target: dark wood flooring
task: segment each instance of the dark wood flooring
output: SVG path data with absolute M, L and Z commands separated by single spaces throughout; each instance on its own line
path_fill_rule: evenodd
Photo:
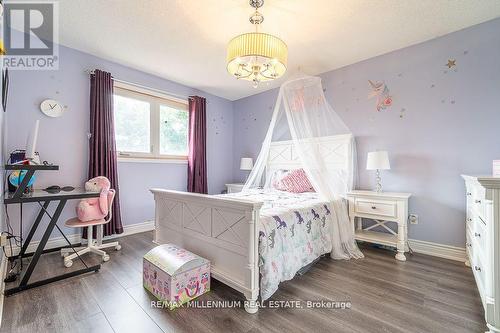
M 5 298 L 1 332 L 233 332 L 455 332 L 486 332 L 481 302 L 470 270 L 461 263 L 418 254 L 408 256 L 408 262 L 398 262 L 391 251 L 364 246 L 365 259 L 348 261 L 333 261 L 325 256 L 307 273 L 281 285 L 273 300 L 327 300 L 350 301 L 352 305 L 350 309 L 310 309 L 272 308 L 260 309 L 256 315 L 247 314 L 243 308 L 215 309 L 180 308 L 174 311 L 150 307 L 154 299 L 142 286 L 142 257 L 152 246 L 152 233 L 142 233 L 121 238 L 122 250 L 118 252 L 109 249 L 110 261 L 103 264 L 100 272 L 78 277 L 37 288 Z M 211 291 L 199 299 L 203 300 L 243 300 L 242 295 L 217 281 L 213 281 Z M 43 262 L 35 272 L 35 279 L 65 270 L 61 257 L 57 254 L 43 255 Z M 80 267 L 76 261 L 71 270 Z M 92 261 L 99 262 L 97 255 Z

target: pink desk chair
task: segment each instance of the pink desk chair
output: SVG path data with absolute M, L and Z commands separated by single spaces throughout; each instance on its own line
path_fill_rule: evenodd
M 77 253 L 69 254 L 74 251 L 70 248 L 61 249 L 61 254 L 64 258 L 64 263 L 65 267 L 71 267 L 73 264 L 73 259 L 86 253 L 95 253 L 101 255 L 104 262 L 108 261 L 110 257 L 103 249 L 105 248 L 114 247 L 117 251 L 121 249 L 121 246 L 118 242 L 102 243 L 103 237 L 103 225 L 110 222 L 112 215 L 112 206 L 115 195 L 115 190 L 109 189 L 108 200 L 109 213 L 107 219 L 92 220 L 84 222 L 80 221 L 77 217 L 70 219 L 65 222 L 65 226 L 73 228 L 78 228 L 87 227 L 87 246 L 76 248 Z M 98 226 L 97 233 L 97 240 L 92 240 L 93 230 L 93 226 Z

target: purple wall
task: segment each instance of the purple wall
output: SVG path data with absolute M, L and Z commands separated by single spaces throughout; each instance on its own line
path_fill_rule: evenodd
M 359 188 L 370 189 L 374 184 L 374 174 L 365 170 L 367 152 L 378 149 L 389 151 L 392 170 L 382 173 L 383 184 L 386 191 L 412 192 L 414 196 L 410 200 L 410 212 L 419 215 L 419 225 L 409 225 L 409 238 L 463 247 L 465 239 L 465 190 L 460 174 L 491 174 L 492 160 L 500 158 L 500 139 L 498 127 L 500 120 L 500 18 L 437 39 L 403 49 L 342 68 L 321 75 L 327 99 L 357 137 L 359 172 Z M 245 156 L 256 157 L 268 126 L 277 94 L 277 89 L 235 101 L 234 132 L 235 140 L 233 169 L 237 179 L 244 179 L 237 163 L 239 158 Z M 393 105 L 384 111 L 376 112 L 374 99 L 368 99 L 370 88 L 367 80 L 385 81 L 394 100 Z M 456 59 L 456 66 L 450 69 L 446 65 L 449 59 Z
M 459 174 L 491 174 L 491 160 L 500 157 L 500 149 L 497 126 L 500 122 L 500 36 L 500 18 L 474 27 L 333 71 L 321 75 L 328 100 L 358 138 L 358 165 L 365 166 L 367 151 L 384 148 L 390 152 L 392 170 L 382 174 L 385 191 L 411 191 L 410 211 L 419 215 L 419 225 L 410 225 L 410 238 L 459 246 L 464 244 L 464 187 Z M 89 84 L 85 69 L 98 68 L 112 72 L 116 78 L 178 94 L 198 94 L 207 97 L 209 192 L 218 194 L 227 182 L 243 179 L 245 175 L 239 169 L 239 159 L 245 156 L 256 157 L 269 123 L 277 92 L 273 90 L 233 102 L 71 49 L 60 47 L 60 71 L 12 71 L 9 101 L 7 151 L 24 146 L 28 131 L 36 119 L 41 119 L 38 149 L 43 159 L 59 164 L 60 172 L 38 174 L 37 187 L 52 185 L 82 185 L 87 175 L 87 142 L 89 98 Z M 186 185 L 186 166 L 174 164 L 119 163 L 123 223 L 127 225 L 140 223 L 153 218 L 154 210 L 152 196 L 147 190 L 152 187 L 184 190 Z M 370 92 L 368 80 L 385 81 L 394 99 L 393 105 L 383 112 L 375 111 L 375 100 L 366 98 Z M 38 110 L 39 103 L 46 98 L 54 98 L 69 106 L 67 113 L 59 119 L 49 119 Z M 360 188 L 373 188 L 374 174 L 359 168 Z M 26 205 L 24 223 L 28 225 L 35 215 L 34 205 Z M 74 215 L 73 203 L 67 207 L 61 221 Z M 13 225 L 17 223 L 17 208 L 9 208 Z M 449 69 L 445 65 L 449 59 L 456 59 L 456 67 Z
M 232 102 L 179 84 L 132 69 L 65 47 L 60 47 L 60 66 L 58 71 L 11 71 L 11 80 L 9 102 L 9 110 L 7 116 L 8 134 L 7 147 L 8 151 L 25 146 L 27 135 L 36 119 L 40 119 L 40 129 L 37 149 L 40 153 L 42 159 L 60 165 L 60 171 L 39 173 L 35 187 L 42 188 L 52 184 L 82 186 L 87 177 L 87 133 L 89 129 L 89 77 L 83 70 L 97 68 L 111 72 L 116 78 L 173 93 L 185 95 L 197 94 L 207 98 L 207 117 L 208 173 L 210 193 L 220 193 L 224 188 L 224 184 L 232 180 L 233 122 L 233 107 Z M 121 192 L 122 219 L 125 226 L 151 220 L 154 216 L 153 198 L 147 189 L 154 187 L 181 190 L 185 190 L 187 183 L 186 164 L 120 163 L 118 167 Z M 41 113 L 39 109 L 40 102 L 47 98 L 53 98 L 68 106 L 68 111 L 60 118 L 52 119 Z M 26 228 L 34 218 L 35 210 L 34 204 L 25 205 L 24 223 Z M 65 210 L 60 222 L 75 215 L 74 208 L 76 202 L 71 202 Z M 13 225 L 17 225 L 18 217 L 18 206 L 11 206 L 9 211 Z M 61 236 L 54 233 L 54 237 Z

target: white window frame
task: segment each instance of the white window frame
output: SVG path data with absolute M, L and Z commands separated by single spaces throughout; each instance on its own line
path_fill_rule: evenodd
M 173 97 L 158 91 L 136 86 L 131 84 L 115 81 L 114 84 L 114 95 L 117 95 L 147 102 L 150 104 L 150 153 L 146 153 L 123 151 L 117 151 L 119 161 L 126 162 L 162 162 L 183 163 L 187 162 L 188 155 L 178 155 L 160 154 L 160 106 L 165 105 L 188 112 L 188 101 L 178 98 Z

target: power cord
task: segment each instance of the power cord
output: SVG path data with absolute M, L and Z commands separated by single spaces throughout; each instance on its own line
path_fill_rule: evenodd
M 17 266 L 17 261 L 11 261 L 9 260 L 10 264 L 10 268 L 7 274 L 7 276 L 4 280 L 4 282 L 11 282 L 15 281 L 20 273 L 21 268 L 16 271 L 15 270 Z M 9 232 L 3 232 L 2 235 L 7 234 L 7 239 L 9 243 L 10 251 L 10 255 L 14 254 L 13 253 L 12 240 L 13 238 L 15 240 L 18 236 L 13 235 Z M 9 259 L 7 255 L 5 250 L 5 246 L 4 245 L 3 250 L 4 254 L 7 259 Z M 22 261 L 21 263 L 21 267 L 22 267 Z
M 8 206 L 4 203 L 4 208 L 6 220 L 6 224 L 7 230 L 1 233 L 2 235 L 6 234 L 7 236 L 9 251 L 10 249 L 9 255 L 13 257 L 13 247 L 12 240 L 14 240 L 14 244 L 19 247 L 23 246 L 22 245 L 22 233 L 19 237 L 14 234 L 14 230 L 11 224 L 8 210 Z M 7 275 L 3 282 L 12 282 L 16 280 L 22 269 L 22 258 L 20 258 L 20 265 L 18 266 L 16 260 L 7 260 L 10 264 L 10 268 Z M 8 183 L 7 170 L 4 171 L 3 179 L 4 189 L 8 189 Z M 2 246 L 2 248 L 4 255 L 7 259 L 10 259 L 6 252 L 6 246 Z M 6 165 L 10 162 L 10 157 L 8 157 Z M 15 271 L 18 267 L 17 272 Z

